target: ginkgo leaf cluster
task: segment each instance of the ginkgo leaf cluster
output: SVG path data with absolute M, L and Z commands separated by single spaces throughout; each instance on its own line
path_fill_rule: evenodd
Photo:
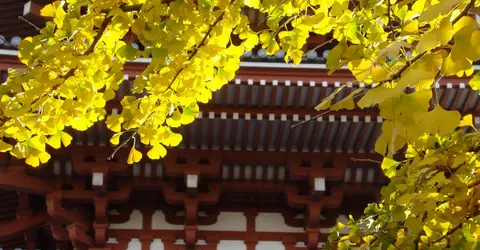
M 40 12 L 51 19 L 37 36 L 25 38 L 19 47 L 19 58 L 26 68 L 10 70 L 8 80 L 0 86 L 0 151 L 9 153 L 35 167 L 50 160 L 47 145 L 54 148 L 70 145 L 72 137 L 66 132 L 68 128 L 84 132 L 97 121 L 104 121 L 113 134 L 109 141 L 115 145 L 131 147 L 127 163 L 139 162 L 144 156 L 134 146 L 140 142 L 150 148 L 146 156 L 156 160 L 166 155 L 168 147 L 178 146 L 182 138 L 175 128 L 191 123 L 199 114 L 199 103 L 207 103 L 212 97 L 212 93 L 233 79 L 243 53 L 261 46 L 270 55 L 283 48 L 286 63 L 301 63 L 307 39 L 314 34 L 332 36 L 334 48 L 328 53 L 326 67 L 330 73 L 346 66 L 357 82 L 365 85 L 337 102 L 337 96 L 344 87 L 339 88 L 317 106 L 317 110 L 335 110 L 377 107 L 383 120 L 382 131 L 374 149 L 385 157 L 383 166 L 386 175 L 392 178 L 392 183 L 382 191 L 382 201 L 367 207 L 365 220 L 351 220 L 347 227 L 351 230 L 345 239 L 334 232 L 331 239 L 341 249 L 349 248 L 351 243 L 381 249 L 419 249 L 419 246 L 472 248 L 479 236 L 475 211 L 478 207 L 476 186 L 469 188 L 478 177 L 478 137 L 476 133 L 469 134 L 453 133 L 459 127 L 474 130 L 471 116 L 441 107 L 436 87 L 444 77 L 473 77 L 469 84 L 474 91 L 480 89 L 480 75 L 474 72 L 473 63 L 480 58 L 480 32 L 477 21 L 470 14 L 471 9 L 480 5 L 478 0 L 382 0 L 378 1 L 318 0 L 182 0 L 164 1 L 142 0 L 113 0 L 103 1 L 69 0 L 53 2 Z M 106 109 L 106 104 L 114 99 L 122 82 L 125 63 L 140 58 L 151 58 L 151 62 L 135 80 L 130 92 L 120 102 L 122 109 L 118 114 Z M 252 9 L 265 15 L 264 28 L 253 30 L 247 13 Z M 126 43 L 126 36 L 135 36 L 143 46 L 139 50 Z M 448 234 L 460 224 L 461 229 Z

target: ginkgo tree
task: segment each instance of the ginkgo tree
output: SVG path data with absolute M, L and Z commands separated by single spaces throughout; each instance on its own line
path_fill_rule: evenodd
M 149 147 L 147 157 L 158 160 L 167 153 L 166 147 L 178 145 L 183 137 L 171 129 L 193 122 L 199 111 L 198 103 L 208 102 L 215 91 L 234 78 L 242 53 L 261 45 L 270 55 L 283 48 L 286 62 L 297 64 L 301 62 L 307 38 L 313 34 L 333 36 L 335 47 L 329 52 L 326 65 L 330 73 L 347 66 L 357 81 L 365 84 L 340 101 L 333 103 L 343 86 L 339 88 L 315 108 L 319 111 L 377 107 L 383 120 L 382 131 L 374 149 L 385 157 L 381 166 L 392 182 L 382 190 L 382 198 L 378 204 L 371 204 L 365 211 L 365 216 L 358 220 L 352 218 L 347 225 L 339 224 L 330 237 L 328 247 L 334 246 L 345 249 L 355 246 L 372 249 L 477 249 L 480 235 L 479 198 L 480 138 L 473 125 L 472 116 L 446 110 L 439 104 L 435 86 L 445 76 L 472 77 L 470 88 L 480 90 L 480 74 L 475 74 L 472 64 L 480 58 L 480 33 L 476 20 L 471 16 L 480 5 L 476 0 L 241 0 L 102 0 L 67 0 L 54 2 L 42 9 L 41 14 L 51 19 L 37 36 L 25 38 L 19 46 L 19 58 L 26 68 L 9 71 L 8 81 L 0 86 L 0 151 L 7 152 L 35 167 L 51 159 L 46 147 L 59 148 L 70 144 L 72 137 L 66 132 L 67 128 L 84 131 L 98 121 L 105 120 L 107 127 L 114 133 L 109 142 L 119 147 L 131 146 L 128 163 L 139 162 L 143 156 L 133 145 L 139 142 Z M 123 97 L 121 114 L 107 114 L 105 103 L 114 98 L 123 79 L 123 67 L 127 61 L 144 57 L 152 60 L 134 81 L 131 94 Z M 252 9 L 265 14 L 266 29 L 252 30 L 245 9 Z M 143 46 L 138 50 L 122 40 L 129 31 L 135 35 Z M 349 228 L 348 236 L 339 234 L 343 227 Z M 474 132 L 464 133 L 465 127 Z

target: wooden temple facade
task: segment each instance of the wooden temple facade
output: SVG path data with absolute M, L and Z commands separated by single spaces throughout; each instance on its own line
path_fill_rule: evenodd
M 319 249 L 330 233 L 329 229 L 338 221 L 345 221 L 348 215 L 360 216 L 366 204 L 376 201 L 379 197 L 380 188 L 388 182 L 377 164 L 357 159 L 382 159 L 372 151 L 381 130 L 382 120 L 375 109 L 332 112 L 291 130 L 292 125 L 310 119 L 319 114 L 312 108 L 340 85 L 353 79 L 347 71 L 340 71 L 330 76 L 326 75 L 320 52 L 318 56 L 296 68 L 258 56 L 256 60 L 245 59 L 235 79 L 216 93 L 210 103 L 201 106 L 201 114 L 193 123 L 180 129 L 184 139 L 179 147 L 169 149 L 166 158 L 161 160 L 144 159 L 138 164 L 130 165 L 126 163 L 129 148 L 121 149 L 111 161 L 107 160 L 113 149 L 108 140 L 110 133 L 101 121 L 85 132 L 70 132 L 75 140 L 67 149 L 51 150 L 52 158 L 48 164 L 37 168 L 28 167 L 21 161 L 5 155 L 1 155 L 0 176 L 0 249 L 85 250 L 290 250 Z M 444 79 L 436 87 L 443 107 L 476 114 L 475 123 L 480 126 L 480 99 L 478 93 L 468 88 L 467 79 Z M 118 112 L 119 100 L 126 94 L 132 81 L 146 66 L 141 62 L 133 62 L 126 65 L 124 83 L 115 100 L 107 104 L 108 112 Z M 0 73 L 3 83 L 8 69 L 21 67 L 14 50 L 5 45 L 0 51 Z M 346 96 L 360 85 L 351 85 L 339 95 Z M 6 41 L 15 35 L 3 26 Z M 145 152 L 149 150 L 140 146 L 138 150 Z

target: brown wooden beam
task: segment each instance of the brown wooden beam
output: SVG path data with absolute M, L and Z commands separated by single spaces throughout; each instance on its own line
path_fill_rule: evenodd
M 0 172 L 0 189 L 10 190 L 35 194 L 46 194 L 54 190 L 54 183 L 46 181 L 34 176 L 30 176 L 22 172 L 14 172 L 4 170 Z
M 373 153 L 345 153 L 307 152 L 284 152 L 235 150 L 203 149 L 191 149 L 169 148 L 166 157 L 176 159 L 177 157 L 196 158 L 204 158 L 208 159 L 213 155 L 218 156 L 222 164 L 271 165 L 282 165 L 286 164 L 288 159 L 294 158 L 298 158 L 306 160 L 311 160 L 321 158 L 333 161 L 338 158 L 346 160 L 348 164 L 353 164 L 359 166 L 371 166 L 375 164 L 355 163 L 350 159 L 354 158 L 378 160 L 381 161 L 380 155 Z M 61 156 L 68 156 L 83 151 L 86 155 L 95 154 L 99 152 L 113 152 L 114 147 L 106 146 L 80 145 L 74 145 L 69 147 L 60 149 L 51 152 L 52 155 Z M 122 148 L 118 150 L 117 154 L 122 155 L 128 155 L 130 148 Z M 147 153 L 149 149 L 147 148 L 138 148 L 138 150 L 143 153 Z
M 7 223 L 2 223 L 0 226 L 0 239 L 4 240 L 18 236 L 24 233 L 42 225 L 46 221 L 47 217 L 47 212 L 42 212 L 40 213 L 23 217 L 11 222 Z

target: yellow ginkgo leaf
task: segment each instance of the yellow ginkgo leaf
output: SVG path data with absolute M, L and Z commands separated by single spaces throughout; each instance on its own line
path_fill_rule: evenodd
M 355 104 L 354 99 L 355 96 L 363 91 L 363 88 L 360 88 L 353 91 L 346 97 L 340 101 L 336 103 L 329 108 L 332 110 L 337 111 L 341 109 L 352 110 L 355 108 Z
M 383 170 L 387 177 L 391 178 L 395 175 L 396 169 L 397 165 L 398 167 L 399 162 L 387 157 L 384 157 L 382 162 L 381 165 L 381 169 Z
M 116 145 L 117 145 L 119 144 L 119 140 L 122 133 L 116 133 L 109 139 L 111 140 L 109 140 L 111 144 Z
M 425 133 L 435 134 L 439 133 L 440 134 L 445 134 L 450 133 L 455 130 L 459 124 L 461 116 L 459 112 L 455 110 L 456 111 L 448 111 L 444 109 L 438 104 L 432 111 L 428 112 L 418 112 L 415 117 L 416 123 L 423 129 Z
M 29 165 L 33 167 L 38 167 L 40 163 L 40 161 L 38 157 L 36 156 L 30 156 L 26 158 L 25 162 Z
M 182 139 L 183 138 L 181 134 L 173 133 L 171 133 L 169 138 L 169 142 L 170 146 L 174 147 L 179 145 Z
M 147 152 L 147 156 L 151 159 L 158 159 L 163 158 L 166 154 L 167 152 L 164 146 L 160 144 L 158 144 L 154 146 Z
M 461 0 L 449 0 L 447 1 L 440 1 L 436 4 L 432 5 L 428 7 L 420 14 L 419 18 L 419 22 L 429 22 L 433 20 L 439 16 L 439 15 L 443 15 L 447 13 L 452 10 L 452 8 L 463 1 Z
M 130 151 L 129 155 L 128 156 L 127 162 L 128 164 L 132 164 L 138 162 L 142 159 L 142 153 L 135 149 L 135 147 L 133 146 Z
M 39 159 L 42 164 L 48 162 L 51 157 L 49 153 L 45 152 L 41 152 L 38 156 Z
M 477 131 L 476 127 L 475 127 L 473 122 L 473 118 L 472 114 L 467 114 L 469 115 L 464 116 L 460 122 L 459 127 L 471 127 Z
M 419 54 L 430 50 L 436 47 L 438 43 L 437 36 L 437 34 L 433 32 L 431 32 L 422 36 L 419 42 L 416 47 L 416 52 Z
M 356 78 L 359 82 L 362 82 L 370 76 L 372 71 L 373 64 L 371 60 L 369 59 L 359 59 L 351 61 L 348 65 L 348 66 L 352 73 Z
M 326 98 L 321 102 L 321 103 L 314 107 L 315 110 L 320 111 L 325 110 L 329 108 L 330 108 L 332 99 Z
M 334 99 L 337 94 L 347 86 L 348 85 L 344 84 L 337 88 L 327 97 L 322 100 L 321 103 L 314 107 L 315 110 L 319 111 L 324 110 L 330 108 L 332 100 Z
M 112 130 L 114 132 L 119 132 L 121 129 L 121 125 L 123 122 L 123 117 L 122 117 L 118 115 L 110 115 L 107 119 L 106 124 L 108 129 Z
M 469 82 L 470 87 L 474 90 L 480 90 L 480 72 L 476 74 L 475 75 Z
M 0 140 L 0 152 L 4 152 L 8 151 L 12 149 L 12 145 L 11 145 L 7 143 L 2 140 Z
M 49 145 L 55 149 L 59 149 L 61 146 L 61 138 L 59 134 L 58 133 L 54 135 L 52 135 L 49 139 L 48 137 L 47 144 Z
M 60 138 L 62 142 L 62 143 L 65 147 L 69 146 L 73 138 L 67 133 L 62 131 L 61 133 L 60 131 Z
M 54 4 L 49 4 L 47 5 L 40 10 L 40 15 L 46 17 L 55 17 L 56 8 L 52 5 Z

